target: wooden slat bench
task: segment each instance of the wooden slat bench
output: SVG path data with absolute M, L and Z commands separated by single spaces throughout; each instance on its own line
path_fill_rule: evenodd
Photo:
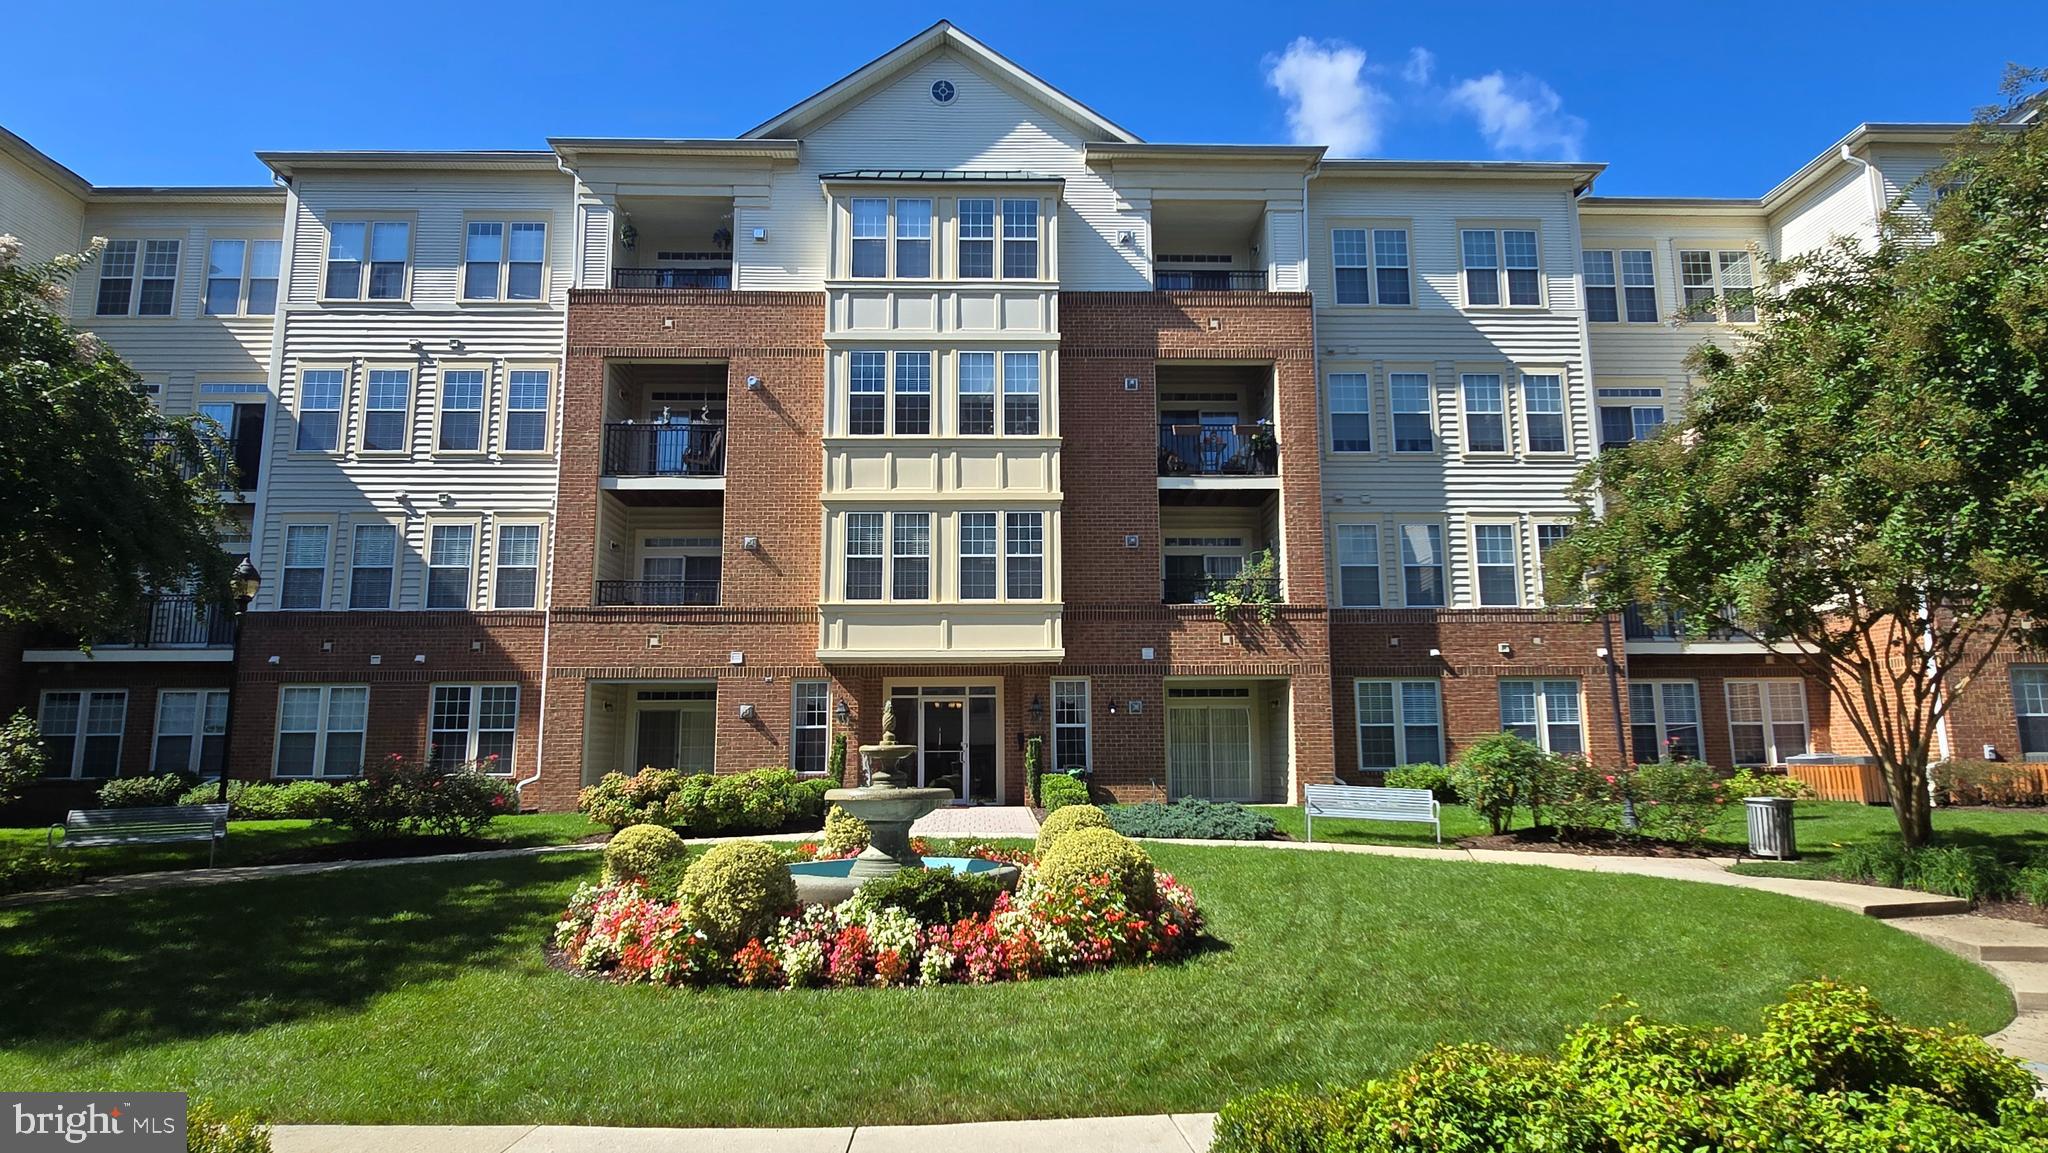
M 1428 789 L 1370 787 L 1339 785 L 1309 785 L 1304 788 L 1304 810 L 1307 842 L 1313 842 L 1313 820 L 1317 817 L 1431 824 L 1435 830 L 1437 843 L 1441 845 L 1440 804 Z
M 48 839 L 50 848 L 68 848 L 209 841 L 209 868 L 213 863 L 220 843 L 225 837 L 229 805 L 215 803 L 203 805 L 71 810 L 62 825 L 52 825 Z

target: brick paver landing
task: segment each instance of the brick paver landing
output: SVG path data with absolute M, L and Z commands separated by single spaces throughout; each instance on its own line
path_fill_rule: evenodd
M 930 813 L 913 824 L 911 831 L 914 836 L 938 838 L 1037 838 L 1039 824 L 1031 810 L 1023 806 L 949 806 Z

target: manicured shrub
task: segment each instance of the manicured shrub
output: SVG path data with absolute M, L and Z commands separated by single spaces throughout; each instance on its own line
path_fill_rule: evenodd
M 11 855 L 0 855 L 0 894 L 56 888 L 76 883 L 83 877 L 79 866 L 37 845 L 31 850 Z
M 798 906 L 794 879 L 774 849 L 760 842 L 736 841 L 713 846 L 687 868 L 676 895 L 690 924 L 705 933 L 714 946 L 728 953 L 754 938 L 765 937 L 780 917 Z
M 668 862 L 682 858 L 688 852 L 681 837 L 668 827 L 646 824 L 629 826 L 613 836 L 604 849 L 604 876 L 607 881 L 644 880 L 654 875 Z
M 825 856 L 835 858 L 855 854 L 866 848 L 870 840 L 870 831 L 865 823 L 837 805 L 832 805 L 826 813 L 822 845 Z
M 176 805 L 186 790 L 192 786 L 192 778 L 177 773 L 155 776 L 114 778 L 101 787 L 98 793 L 99 805 L 104 808 L 125 808 L 156 807 Z
M 1504 732 L 1483 737 L 1467 746 L 1451 766 L 1451 782 L 1456 792 L 1477 815 L 1486 820 L 1492 833 L 1499 834 L 1510 830 L 1517 808 L 1530 808 L 1534 816 L 1552 771 L 1551 758 L 1540 747 L 1513 734 Z
M 224 1112 L 205 1101 L 194 1101 L 187 1108 L 186 1153 L 272 1153 L 271 1129 L 247 1114 Z
M 1051 773 L 1040 776 L 1041 807 L 1049 813 L 1071 805 L 1084 805 L 1089 803 L 1090 797 L 1087 783 L 1080 778 L 1064 773 Z
M 1636 766 L 1633 776 L 1636 815 L 1644 835 L 1687 846 L 1695 845 L 1727 816 L 1729 793 L 1719 775 L 1702 762 L 1680 759 Z
M 872 911 L 891 908 L 903 910 L 921 924 L 953 924 L 967 918 L 987 915 L 993 908 L 1000 888 L 992 877 L 985 874 L 959 874 L 949 868 L 929 869 L 904 869 L 864 883 L 850 900 L 849 915 L 865 918 Z
M 841 787 L 845 779 L 845 772 L 848 750 L 848 738 L 845 732 L 835 732 L 829 749 L 826 776 L 830 783 L 830 787 Z
M 1040 860 L 1036 873 L 1037 882 L 1046 889 L 1056 891 L 1084 884 L 1095 878 L 1107 878 L 1110 887 L 1121 892 L 1135 909 L 1151 909 L 1158 903 L 1154 865 L 1140 846 L 1110 828 L 1086 827 L 1062 833 Z
M 1947 805 L 2039 806 L 2048 803 L 2048 793 L 2043 792 L 2037 766 L 2028 763 L 1957 760 L 1940 763 L 1932 768 L 1936 788 Z
M 828 781 L 799 782 L 788 768 L 771 767 L 733 775 L 687 774 L 674 770 L 649 768 L 631 776 L 612 772 L 579 794 L 579 809 L 595 821 L 617 830 L 632 824 L 662 824 L 696 836 L 777 831 L 799 817 L 815 821 L 823 811 L 822 793 L 836 786 Z
M 1788 797 L 1797 799 L 1810 798 L 1816 794 L 1811 786 L 1785 773 L 1743 768 L 1727 779 L 1723 788 L 1732 801 L 1754 796 Z
M 1155 802 L 1109 806 L 1103 809 L 1111 827 L 1128 837 L 1174 838 L 1218 840 L 1256 840 L 1270 838 L 1275 833 L 1276 823 L 1272 817 L 1233 802 L 1216 803 L 1194 798 L 1184 798 L 1170 804 Z M 1078 811 L 1080 807 L 1072 806 L 1060 812 Z
M 1049 813 L 1041 824 L 1035 846 L 1035 854 L 1042 858 L 1062 836 L 1079 829 L 1088 828 L 1113 828 L 1106 813 L 1098 807 L 1084 803 L 1067 806 Z
M 496 816 L 516 812 L 515 794 L 509 781 L 482 771 L 475 763 L 444 770 L 425 760 L 415 760 L 395 754 L 366 766 L 363 776 L 332 790 L 322 816 L 360 838 L 387 838 L 403 834 L 467 837 L 479 834 Z
M 1034 735 L 1026 739 L 1024 761 L 1026 778 L 1027 800 L 1030 804 L 1043 807 L 1041 788 L 1043 775 L 1042 757 L 1043 745 L 1043 737 Z
M 1911 873 L 1910 854 L 1900 839 L 1880 837 L 1875 840 L 1849 843 L 1843 847 L 1833 860 L 1830 871 L 1842 879 L 1890 887 L 1904 887 Z
M 2001 898 L 2011 891 L 2013 880 L 2011 870 L 1986 850 L 1968 847 L 1935 845 L 1922 848 L 1910 854 L 1911 870 L 1907 881 L 1911 887 L 1935 894 L 1977 901 Z
M 748 832 L 774 831 L 789 823 L 796 814 L 798 805 L 796 797 L 797 782 L 794 773 L 787 768 L 772 767 L 716 777 L 706 795 L 706 805 L 718 827 L 724 830 Z
M 822 821 L 828 805 L 825 794 L 834 789 L 842 787 L 836 777 L 805 778 L 796 784 L 794 791 L 796 817 L 808 824 Z
M 35 719 L 25 710 L 19 710 L 0 727 L 0 806 L 9 803 L 46 773 L 47 753 Z
M 1548 758 L 1539 787 L 1543 806 L 1542 815 L 1565 839 L 1577 839 L 1600 834 L 1626 831 L 1624 799 L 1637 791 L 1636 778 L 1627 770 L 1612 772 L 1597 768 L 1577 757 Z
M 1387 787 L 1425 789 L 1430 790 L 1439 802 L 1449 804 L 1458 802 L 1460 798 L 1452 781 L 1450 769 L 1440 764 L 1419 763 L 1395 767 L 1384 772 L 1384 783 Z
M 1290 1088 L 1267 1089 L 1226 1103 L 1216 1114 L 1211 1153 L 1320 1153 L 1341 1147 L 1336 1138 L 1347 1114 L 1335 1095 Z
M 308 780 L 285 783 L 231 781 L 229 791 L 230 818 L 236 820 L 317 819 L 324 815 L 336 792 L 336 785 L 321 781 Z M 218 782 L 206 782 L 192 787 L 181 796 L 178 803 L 188 805 L 218 803 Z

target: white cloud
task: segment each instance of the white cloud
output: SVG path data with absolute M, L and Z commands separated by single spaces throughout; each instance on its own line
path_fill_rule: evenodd
M 1385 94 L 1365 80 L 1366 52 L 1341 40 L 1320 41 L 1298 36 L 1280 56 L 1267 56 L 1267 80 L 1289 104 L 1287 116 L 1293 140 L 1297 143 L 1325 145 L 1332 156 L 1360 156 L 1371 152 L 1379 146 L 1389 101 Z
M 1427 85 L 1433 76 L 1435 65 L 1435 55 L 1426 48 L 1418 46 L 1411 48 L 1407 61 L 1402 70 L 1402 78 L 1413 85 Z
M 1445 97 L 1450 105 L 1473 116 L 1482 135 L 1497 155 L 1547 159 L 1578 160 L 1586 128 L 1585 120 L 1564 112 L 1562 98 L 1542 80 L 1524 74 L 1511 78 L 1499 71 L 1458 83 Z

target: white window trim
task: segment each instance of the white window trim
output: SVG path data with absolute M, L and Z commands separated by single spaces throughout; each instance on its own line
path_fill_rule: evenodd
M 405 521 L 398 519 L 366 518 L 352 521 L 348 526 L 347 586 L 340 606 L 348 611 L 361 612 L 390 611 L 398 608 L 408 545 Z M 387 603 L 381 607 L 354 608 L 354 584 L 356 568 L 356 529 L 379 526 L 390 528 L 393 532 L 393 552 L 391 568 L 391 582 Z
M 1048 399 L 1055 386 L 1050 379 L 1049 363 L 1051 359 L 1042 349 L 1000 349 L 997 359 L 995 434 L 1016 439 L 1041 439 L 1056 436 L 1052 428 L 1051 405 Z M 1018 396 L 1029 395 L 1035 399 L 1036 431 L 1012 433 L 1008 431 L 1008 400 L 1012 394 L 1009 388 L 1008 365 L 1012 357 L 1029 357 L 1035 364 L 1035 388 L 1030 394 L 1019 392 Z
M 1354 742 L 1356 767 L 1361 772 L 1386 772 L 1386 766 L 1369 766 L 1364 763 L 1363 712 L 1360 706 L 1361 687 L 1367 684 L 1384 684 L 1392 686 L 1392 697 L 1395 714 L 1393 725 L 1394 731 L 1395 767 L 1426 763 L 1444 764 L 1445 744 L 1445 728 L 1441 680 L 1427 677 L 1388 678 L 1382 677 L 1363 677 L 1353 679 Z M 1407 754 L 1405 700 L 1402 687 L 1410 683 L 1431 685 L 1436 694 L 1437 708 L 1433 725 L 1437 730 L 1437 756 L 1428 761 L 1410 761 Z
M 1657 261 L 1657 243 L 1649 240 L 1622 240 L 1600 239 L 1582 243 L 1580 274 L 1586 317 L 1589 324 L 1619 328 L 1652 326 L 1663 323 L 1664 317 L 1660 279 L 1655 272 Z M 1616 318 L 1610 322 L 1591 317 L 1590 300 L 1591 285 L 1584 283 L 1584 255 L 1589 252 L 1605 252 L 1613 262 Z M 1647 320 L 1630 320 L 1627 304 L 1627 285 L 1623 257 L 1624 252 L 1644 252 L 1649 254 L 1652 279 L 1651 288 L 1653 305 L 1652 316 Z
M 424 577 L 421 589 L 421 607 L 424 611 L 441 612 L 469 612 L 478 610 L 480 591 L 479 571 L 487 545 L 482 517 L 430 517 L 425 520 L 422 541 L 422 553 L 424 562 Z M 433 574 L 437 568 L 452 569 L 456 566 L 437 566 L 433 564 L 433 546 L 435 533 L 439 528 L 465 527 L 471 528 L 471 544 L 468 566 L 465 603 L 459 606 L 435 606 L 431 603 Z
M 1373 609 L 1387 607 L 1386 593 L 1385 534 L 1383 525 L 1378 520 L 1343 520 L 1334 522 L 1331 527 L 1329 552 L 1332 559 L 1335 599 L 1339 608 Z M 1366 529 L 1373 533 L 1374 570 L 1377 575 L 1375 583 L 1376 599 L 1370 604 L 1354 604 L 1344 599 L 1343 572 L 1347 566 L 1344 561 L 1340 540 L 1340 530 L 1347 527 Z
M 789 757 L 792 771 L 800 777 L 808 778 L 829 776 L 833 717 L 833 700 L 830 680 L 805 678 L 792 681 L 791 690 L 790 734 Z M 806 770 L 796 764 L 796 752 L 800 736 L 803 731 L 818 731 L 823 735 L 822 747 L 825 757 L 824 767 L 816 772 Z M 798 692 L 809 686 L 821 686 L 824 690 L 823 724 L 811 725 L 801 723 L 798 707 Z
M 1479 609 L 1511 609 L 1525 606 L 1529 601 L 1524 538 L 1518 518 L 1476 516 L 1467 518 L 1466 540 L 1468 556 L 1467 574 L 1471 590 L 1471 607 Z M 1511 538 L 1515 600 L 1505 605 L 1488 604 L 1483 601 L 1481 591 L 1478 531 L 1481 527 L 1497 527 L 1508 527 Z
M 316 302 L 323 304 L 361 304 L 377 307 L 391 307 L 411 302 L 419 234 L 417 218 L 407 214 L 350 214 L 323 221 Z M 376 224 L 399 224 L 407 225 L 407 248 L 400 295 L 396 297 L 369 297 L 371 268 L 374 263 L 374 233 Z M 357 287 L 357 295 L 350 297 L 328 296 L 327 289 L 333 228 L 346 224 L 364 224 L 364 247 Z
M 1537 716 L 1537 744 L 1547 752 L 1556 752 L 1551 746 L 1548 685 L 1554 682 L 1568 682 L 1575 685 L 1580 751 L 1566 750 L 1567 755 L 1583 755 L 1589 747 L 1587 740 L 1587 715 L 1585 693 L 1582 678 L 1561 676 L 1557 677 L 1502 677 L 1496 681 L 1496 712 L 1501 705 L 1498 699 L 1500 687 L 1510 683 L 1524 683 L 1535 685 L 1535 705 Z M 1512 731 L 1502 715 L 1499 719 L 1502 732 Z
M 158 690 L 150 744 L 150 770 L 152 774 L 183 771 L 205 779 L 206 775 L 202 769 L 203 751 L 206 734 L 206 716 L 208 700 L 214 695 L 227 696 L 230 690 L 223 687 L 200 687 L 196 688 L 162 688 Z M 191 745 L 188 751 L 186 765 L 176 768 L 159 766 L 157 762 L 158 746 L 165 735 L 188 735 L 184 734 L 167 734 L 163 731 L 164 705 L 166 696 L 193 694 L 199 697 L 195 717 L 195 729 L 190 735 Z
M 1521 416 L 1521 448 L 1525 456 L 1538 459 L 1560 459 L 1572 457 L 1578 448 L 1573 433 L 1573 394 L 1570 375 L 1561 367 L 1533 366 L 1525 368 L 1518 367 L 1514 373 L 1516 398 Z M 1532 410 L 1528 407 L 1527 382 L 1530 377 L 1554 377 L 1558 380 L 1560 411 L 1555 414 L 1561 421 L 1564 447 L 1558 450 L 1538 450 L 1533 447 L 1530 437 Z M 1515 444 L 1511 431 L 1509 443 Z
M 1328 455 L 1335 460 L 1358 460 L 1382 456 L 1375 412 L 1377 405 L 1375 374 L 1366 368 L 1333 367 L 1324 373 L 1324 392 L 1328 414 L 1326 429 Z M 1337 449 L 1336 422 L 1339 415 L 1364 416 L 1367 435 L 1365 449 Z M 1365 409 L 1336 409 L 1335 379 L 1347 376 L 1363 378 Z
M 1419 284 L 1413 223 L 1411 219 L 1391 218 L 1336 217 L 1328 220 L 1325 233 L 1326 249 L 1330 259 L 1329 307 L 1348 309 L 1414 309 L 1419 307 Z M 1377 232 L 1399 232 L 1405 235 L 1408 262 L 1406 266 L 1409 294 L 1409 302 L 1392 304 L 1382 303 L 1378 274 L 1376 236 Z M 1337 292 L 1335 234 L 1339 230 L 1365 232 L 1365 265 L 1343 265 L 1347 268 L 1361 267 L 1366 271 L 1367 301 L 1339 301 Z
M 949 386 L 946 390 L 954 397 L 945 416 L 947 424 L 940 425 L 937 395 L 940 387 L 935 378 L 934 415 L 934 430 L 944 429 L 945 434 L 977 441 L 1003 436 L 1002 348 L 963 348 L 939 355 L 945 365 Z M 967 395 L 959 391 L 962 366 L 967 355 L 980 355 L 991 357 L 991 391 L 985 394 L 990 398 L 992 412 L 990 430 L 986 433 L 967 433 L 960 431 L 961 396 Z M 1044 388 L 1044 367 L 1041 363 L 1041 392 Z M 1041 411 L 1041 428 L 1044 428 L 1044 415 Z
M 364 693 L 364 728 L 360 731 L 364 737 L 363 757 L 367 761 L 369 755 L 367 741 L 371 693 L 368 684 L 352 683 L 300 682 L 279 685 L 272 742 L 272 777 L 284 780 L 349 780 L 348 774 L 335 775 L 325 773 L 326 747 L 332 731 L 330 726 L 332 693 L 338 689 L 362 689 Z M 312 759 L 312 773 L 304 775 L 283 775 L 278 770 L 281 754 L 281 745 L 284 692 L 297 689 L 311 689 L 320 691 L 320 712 Z
M 497 770 L 489 774 L 495 776 L 510 776 L 514 773 L 519 725 L 523 712 L 524 700 L 518 683 L 489 681 L 485 682 L 435 682 L 429 686 L 426 740 L 431 750 L 434 734 L 434 700 L 440 690 L 454 688 L 467 689 L 470 693 L 464 754 L 461 760 L 465 765 L 478 760 L 478 743 L 480 731 L 500 732 L 505 730 L 481 730 L 480 725 L 483 689 L 511 689 L 514 695 L 514 712 L 512 733 L 512 751 L 503 757 Z
M 1571 519 L 1557 516 L 1538 515 L 1532 520 L 1528 541 L 1529 556 L 1532 566 L 1530 583 L 1534 598 L 1532 604 L 1539 607 L 1549 607 L 1550 603 L 1546 594 L 1546 572 L 1540 542 L 1543 528 L 1556 527 L 1563 529 L 1568 536 L 1575 524 Z M 1560 600 L 1559 605 L 1568 605 L 1576 602 Z
M 1077 768 L 1084 772 L 1093 771 L 1092 681 L 1086 677 L 1061 677 L 1050 680 L 1049 747 L 1049 771 L 1068 772 L 1077 767 L 1061 764 L 1058 756 L 1059 734 L 1062 729 L 1079 729 L 1083 735 L 1084 763 Z M 1079 685 L 1083 718 L 1080 724 L 1063 723 L 1058 720 L 1058 702 L 1059 690 L 1062 685 Z
M 1001 561 L 998 574 L 998 591 L 1000 601 L 1010 603 L 1035 604 L 1057 599 L 1051 568 L 1048 544 L 1057 529 L 1049 512 L 1038 509 L 1001 509 L 998 522 L 998 555 Z M 1014 598 L 1010 592 L 1010 574 L 1012 558 L 1036 558 L 1040 591 L 1038 597 Z M 1012 518 L 1036 516 L 1039 521 L 1038 552 L 1033 553 L 1019 553 L 1011 551 L 1009 530 Z
M 42 734 L 49 698 L 54 695 L 76 695 L 79 699 L 76 726 L 72 734 L 73 744 L 71 764 L 63 774 L 50 773 L 44 779 L 97 780 L 119 777 L 125 748 L 126 723 L 129 704 L 129 694 L 126 688 L 64 688 L 44 690 L 38 697 L 37 731 Z M 82 773 L 87 734 L 86 728 L 91 698 L 96 695 L 116 695 L 121 699 L 122 731 L 118 736 L 114 760 L 114 772 L 105 777 L 87 777 Z
M 497 388 L 497 375 L 493 362 L 484 360 L 442 362 L 436 365 L 433 402 L 434 408 L 429 452 L 433 457 L 463 459 L 490 455 L 493 449 L 492 416 Z M 481 372 L 483 377 L 481 393 L 476 410 L 478 426 L 477 447 L 473 449 L 442 448 L 442 427 L 445 416 L 451 411 L 466 412 L 470 409 L 450 410 L 447 405 L 449 375 L 456 372 Z
M 527 216 L 484 213 L 466 216 L 463 221 L 461 257 L 457 271 L 457 301 L 464 305 L 491 305 L 529 308 L 547 306 L 550 300 L 550 250 L 552 222 L 544 216 Z M 539 225 L 542 229 L 542 252 L 539 293 L 532 299 L 511 299 L 507 296 L 511 266 L 511 240 L 513 225 Z M 473 297 L 468 294 L 468 269 L 471 262 L 468 256 L 469 226 L 475 223 L 494 223 L 501 226 L 496 279 L 496 295 L 491 297 Z
M 156 233 L 113 237 L 110 242 L 134 242 L 136 246 L 134 269 L 131 276 L 126 306 L 121 312 L 103 313 L 98 311 L 100 273 L 104 268 L 104 252 L 94 263 L 95 272 L 94 287 L 87 319 L 91 323 L 113 320 L 136 320 L 150 322 L 174 321 L 180 319 L 184 278 L 183 274 L 188 254 L 187 236 Z M 177 263 L 172 285 L 170 311 L 162 314 L 140 314 L 138 310 L 142 288 L 147 248 L 150 242 L 177 244 L 178 248 Z M 200 315 L 204 315 L 204 302 L 202 297 Z
M 1732 691 L 1736 685 L 1757 685 L 1766 760 L 1760 764 L 1765 767 L 1785 764 L 1778 748 L 1775 728 L 1778 723 L 1791 724 L 1789 720 L 1780 723 L 1772 713 L 1769 686 L 1775 683 L 1798 685 L 1801 707 L 1800 724 L 1804 733 L 1804 745 L 1809 752 L 1813 749 L 1813 733 L 1810 704 L 1805 681 L 1795 677 L 1745 677 L 1725 679 L 1723 683 L 1723 701 L 1731 762 L 1738 766 L 1759 764 L 1754 762 L 1741 762 L 1734 759 L 1735 746 Z
M 1485 313 L 1502 312 L 1535 312 L 1549 310 L 1547 265 L 1544 256 L 1544 233 L 1539 221 L 1530 220 L 1472 220 L 1457 222 L 1454 229 L 1456 241 L 1455 253 L 1461 306 L 1466 310 Z M 1504 232 L 1534 232 L 1538 264 L 1535 268 L 1539 298 L 1535 304 L 1511 304 Z M 1475 304 L 1470 299 L 1468 271 L 1464 263 L 1464 233 L 1489 231 L 1494 234 L 1496 264 L 1494 270 L 1499 302 L 1492 304 Z
M 518 457 L 541 457 L 553 454 L 556 439 L 554 425 L 556 406 L 556 392 L 561 378 L 558 364 L 542 362 L 508 362 L 504 367 L 504 386 L 500 391 L 499 418 L 494 425 L 501 430 L 509 429 L 510 416 L 514 410 L 510 407 L 512 374 L 518 372 L 541 372 L 547 374 L 547 385 L 544 395 L 544 404 L 540 410 L 543 433 L 541 447 L 534 449 L 516 449 L 509 447 L 505 433 L 501 431 L 498 438 L 500 452 L 504 455 Z
M 279 578 L 274 599 L 277 610 L 287 612 L 304 612 L 325 611 L 333 597 L 334 558 L 338 533 L 334 519 L 317 517 L 288 519 L 279 526 Z M 305 608 L 286 608 L 282 603 L 285 587 L 284 574 L 291 569 L 311 567 L 288 565 L 289 553 L 288 542 L 291 529 L 297 527 L 321 528 L 327 535 L 326 550 L 321 571 L 320 589 L 321 595 L 318 605 Z
M 884 575 L 883 600 L 890 603 L 923 604 L 940 600 L 937 571 L 939 530 L 942 514 L 923 509 L 895 509 L 889 511 L 884 528 Z M 897 564 L 900 559 L 913 558 L 918 554 L 899 553 L 897 547 L 897 522 L 899 517 L 923 517 L 925 522 L 926 534 L 924 554 L 926 595 L 918 598 L 899 597 L 896 593 L 895 580 Z
M 2048 668 L 2038 665 L 2015 665 L 2010 670 L 2008 687 L 2012 694 L 2016 748 L 2020 751 L 2021 759 L 2026 762 L 2039 762 L 2048 761 L 2048 749 L 2026 750 L 2020 718 L 2041 715 L 2029 712 L 2023 713 L 2020 709 L 2019 679 L 2023 674 L 2048 678 Z
M 352 442 L 356 456 L 375 458 L 401 458 L 410 456 L 413 452 L 415 436 L 414 427 L 420 387 L 420 375 L 417 362 L 379 361 L 364 364 L 361 376 L 361 403 L 355 406 L 355 419 L 343 423 L 352 426 Z M 404 435 L 400 447 L 393 449 L 372 449 L 367 446 L 371 374 L 377 372 L 404 372 L 407 378 L 406 402 L 402 417 Z M 348 397 L 345 389 L 344 404 L 346 410 Z
M 1453 567 L 1447 555 L 1452 535 L 1445 520 L 1435 517 L 1397 517 L 1393 519 L 1394 535 L 1394 555 L 1399 572 L 1401 593 L 1400 604 L 1405 608 L 1441 609 L 1451 607 L 1453 599 L 1450 584 Z M 1412 525 L 1434 526 L 1438 528 L 1437 545 L 1437 564 L 1433 566 L 1409 566 L 1401 549 L 1405 528 Z M 1406 571 L 1411 567 L 1424 568 L 1435 567 L 1439 573 L 1440 603 L 1432 605 L 1410 605 L 1407 599 Z
M 490 528 L 490 561 L 486 573 L 480 605 L 489 605 L 488 611 L 519 612 L 539 611 L 546 608 L 548 600 L 548 566 L 550 543 L 547 518 L 541 514 L 497 514 L 492 516 Z M 538 529 L 538 544 L 534 568 L 535 572 L 534 604 L 526 607 L 501 606 L 497 604 L 501 566 L 502 536 L 505 528 L 530 527 Z
M 1458 453 L 1461 459 L 1488 460 L 1493 461 L 1513 459 L 1519 441 L 1514 418 L 1514 395 L 1519 384 L 1518 372 L 1499 366 L 1489 366 L 1481 368 L 1459 367 L 1457 374 Z M 1467 406 L 1466 377 L 1497 377 L 1501 397 L 1502 449 L 1471 449 L 1470 418 L 1473 413 Z
M 1680 315 L 1691 322 L 1745 327 L 1756 325 L 1758 319 L 1742 320 L 1729 319 L 1728 288 L 1721 259 L 1723 254 L 1742 253 L 1748 260 L 1751 283 L 1746 290 L 1752 294 L 1751 310 L 1760 316 L 1762 242 L 1746 240 L 1734 242 L 1724 239 L 1715 241 L 1701 240 L 1674 241 L 1671 250 L 1674 289 Z M 1693 316 L 1686 304 L 1686 285 L 1684 275 L 1684 255 L 1689 252 L 1706 252 L 1712 267 L 1715 305 L 1711 314 Z
M 1664 686 L 1672 684 L 1688 685 L 1693 689 L 1695 720 L 1691 726 L 1695 729 L 1700 747 L 1698 754 L 1700 759 L 1704 759 L 1705 718 L 1701 704 L 1698 682 L 1690 678 L 1667 678 L 1654 679 L 1631 679 L 1627 684 L 1631 691 L 1637 686 L 1649 686 L 1652 690 L 1653 709 L 1651 719 L 1645 720 L 1637 716 L 1631 700 L 1629 717 L 1630 735 L 1628 754 L 1632 762 L 1636 755 L 1633 728 L 1638 725 L 1653 725 L 1657 731 L 1657 746 L 1660 751 L 1670 748 L 1670 732 L 1662 690 Z
M 351 448 L 354 429 L 350 416 L 357 379 L 356 365 L 350 361 L 307 361 L 299 364 L 293 374 L 291 405 L 294 426 L 289 451 L 294 455 L 304 457 L 335 457 L 347 455 Z M 316 372 L 339 372 L 342 377 L 336 417 L 335 446 L 331 449 L 299 448 L 299 426 L 303 421 L 306 397 L 305 382 L 307 374 Z
M 275 306 L 271 312 L 250 312 L 250 287 L 253 279 L 275 280 L 278 294 L 282 292 L 284 263 L 281 236 L 270 234 L 210 233 L 205 238 L 206 252 L 201 270 L 201 292 L 198 314 L 203 317 L 269 317 L 275 315 Z M 213 279 L 220 279 L 208 275 L 211 265 L 211 253 L 214 242 L 231 242 L 242 243 L 242 258 L 237 285 L 237 299 L 235 311 L 219 313 L 207 311 L 207 301 Z M 252 277 L 254 247 L 263 242 L 279 244 L 278 275 L 274 277 Z M 276 297 L 277 304 L 282 304 L 282 295 Z
M 1421 459 L 1442 455 L 1446 442 L 1440 422 L 1440 393 L 1433 366 L 1416 364 L 1389 364 L 1386 369 L 1387 422 L 1388 432 L 1386 447 L 1388 454 L 1396 458 Z M 1397 428 L 1398 415 L 1394 404 L 1393 379 L 1395 375 L 1424 377 L 1427 385 L 1427 408 L 1423 414 L 1428 420 L 1432 448 L 1426 450 L 1401 449 Z

